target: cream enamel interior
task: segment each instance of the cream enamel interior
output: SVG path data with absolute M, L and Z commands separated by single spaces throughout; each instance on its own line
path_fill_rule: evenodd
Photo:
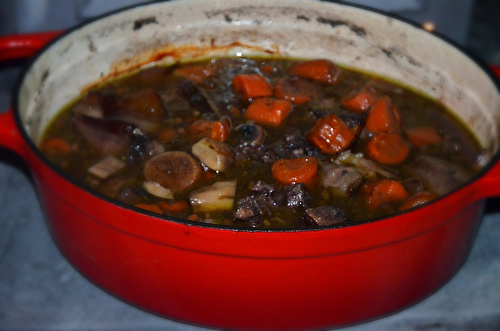
M 101 79 L 125 70 L 148 64 L 156 54 L 184 50 L 183 59 L 190 59 L 215 55 L 260 55 L 308 58 L 328 58 L 340 64 L 376 73 L 404 83 L 442 102 L 455 112 L 459 118 L 470 125 L 483 147 L 493 154 L 499 146 L 500 96 L 493 82 L 478 65 L 454 47 L 422 30 L 383 15 L 344 5 L 305 0 L 245 0 L 237 1 L 183 0 L 136 7 L 93 22 L 71 32 L 59 40 L 38 57 L 27 73 L 20 89 L 19 106 L 21 117 L 28 135 L 37 143 L 45 127 L 62 107 L 74 99 L 90 85 Z M 177 60 L 176 56 L 166 56 L 160 61 L 165 62 Z

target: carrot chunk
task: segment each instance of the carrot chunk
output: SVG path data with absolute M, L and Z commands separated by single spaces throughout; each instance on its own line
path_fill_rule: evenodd
M 388 204 L 399 202 L 408 198 L 410 196 L 404 188 L 402 184 L 394 180 L 382 179 L 365 184 L 362 188 L 362 192 L 366 195 L 366 199 L 368 206 L 371 210 L 375 210 L 379 208 L 383 205 Z
M 245 99 L 253 99 L 261 97 L 268 97 L 273 95 L 272 85 L 267 81 L 265 77 L 258 74 L 239 74 L 234 77 L 232 82 L 234 91 L 238 93 L 242 93 Z
M 341 103 L 343 107 L 351 111 L 358 113 L 365 113 L 369 107 L 374 105 L 379 99 L 379 95 L 371 88 L 365 88 L 360 91 L 356 91 L 346 96 L 341 99 Z
M 71 148 L 69 144 L 63 139 L 59 138 L 53 138 L 46 141 L 40 146 L 40 150 L 45 154 L 50 155 L 59 155 L 63 156 L 69 154 L 71 150 Z
M 291 69 L 290 73 L 293 75 L 323 83 L 331 84 L 335 84 L 339 79 L 341 75 L 341 70 L 330 60 L 321 59 L 319 60 L 313 60 L 299 63 L 294 65 Z
M 162 210 L 155 204 L 149 204 L 139 203 L 141 204 L 136 204 L 135 206 L 142 209 L 157 213 L 162 214 L 163 214 Z
M 400 211 L 406 210 L 417 206 L 426 203 L 435 199 L 438 198 L 438 195 L 427 191 L 423 191 L 416 194 L 409 198 L 400 205 L 399 210 Z
M 189 206 L 188 202 L 184 200 L 179 200 L 175 201 L 161 201 L 157 203 L 157 204 L 161 210 L 171 213 L 178 213 L 183 211 L 187 209 Z
M 312 157 L 301 157 L 303 158 L 289 159 L 279 159 L 273 164 L 271 169 L 273 177 L 275 180 L 284 185 L 303 183 L 309 189 L 313 188 L 316 184 L 318 180 L 318 162 L 316 158 Z
M 212 128 L 213 121 L 209 120 L 201 119 L 199 119 L 190 124 L 186 129 L 186 132 L 192 137 L 196 139 L 200 137 L 203 137 L 208 136 Z
M 157 138 L 160 143 L 166 143 L 172 141 L 176 139 L 177 135 L 176 131 L 173 130 L 167 127 L 163 127 L 163 128 L 159 130 L 159 131 L 156 135 Z
M 208 136 L 211 139 L 221 141 L 226 141 L 230 133 L 232 124 L 230 119 L 228 117 L 224 117 L 219 121 L 213 122 L 211 128 L 210 132 Z
M 180 67 L 174 70 L 173 74 L 183 77 L 192 82 L 198 84 L 202 84 L 210 78 L 216 77 L 217 71 L 215 66 L 211 65 L 194 65 L 188 66 Z
M 400 112 L 393 104 L 390 98 L 384 95 L 374 104 L 367 116 L 365 124 L 367 130 L 374 133 L 387 132 L 401 133 L 402 117 Z
M 289 101 L 280 99 L 270 98 L 260 98 L 253 101 L 247 109 L 245 114 L 247 119 L 252 120 L 260 124 L 265 125 L 276 127 L 281 125 L 292 109 L 292 105 Z
M 259 67 L 259 69 L 260 71 L 267 76 L 273 75 L 277 73 L 278 72 L 278 68 L 277 67 L 270 64 L 264 64 Z
M 404 161 L 407 157 L 410 151 L 408 143 L 399 135 L 394 133 L 384 133 L 384 132 L 376 135 L 370 139 L 366 146 L 366 150 L 369 157 L 378 162 L 384 164 L 398 164 Z
M 295 76 L 287 77 L 281 79 L 276 82 L 274 95 L 278 98 L 288 100 L 297 105 L 303 104 L 309 101 L 315 94 L 315 89 L 314 84 L 310 82 L 299 78 Z
M 439 144 L 443 139 L 436 129 L 430 126 L 426 127 L 421 127 L 408 129 L 404 131 L 406 139 L 414 146 L 419 147 L 426 146 L 434 144 Z
M 355 136 L 354 132 L 350 130 L 346 123 L 334 114 L 330 114 L 322 118 L 318 119 L 313 127 L 306 137 L 309 142 L 319 148 L 323 153 L 332 155 L 346 150 Z

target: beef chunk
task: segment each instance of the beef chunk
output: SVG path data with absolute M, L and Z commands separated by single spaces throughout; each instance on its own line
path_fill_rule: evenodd
M 338 206 L 322 206 L 315 208 L 310 208 L 306 210 L 302 218 L 303 222 L 307 225 L 313 225 L 324 226 L 342 223 L 348 220 L 347 216 L 342 208 Z
M 344 195 L 349 195 L 355 192 L 361 183 L 363 179 L 359 172 L 352 167 L 339 166 L 334 164 L 325 164 L 322 168 L 322 180 L 323 186 L 335 188 L 338 193 Z
M 295 209 L 302 207 L 307 207 L 309 203 L 310 198 L 305 188 L 304 184 L 301 183 L 289 185 L 284 188 L 286 193 L 286 202 L 288 207 Z
M 256 219 L 262 216 L 267 216 L 271 215 L 272 209 L 285 205 L 285 194 L 277 190 L 276 186 L 269 185 L 259 180 L 252 188 L 252 194 L 239 200 L 237 203 L 234 218 L 238 220 L 249 221 L 252 223 L 256 223 Z
M 271 149 L 265 145 L 256 146 L 248 145 L 241 145 L 235 148 L 235 160 L 247 159 L 253 161 L 258 161 L 262 162 L 266 164 L 271 164 L 278 160 L 279 156 Z
M 241 199 L 237 203 L 236 212 L 235 210 L 234 218 L 239 220 L 243 220 L 247 221 L 260 216 L 268 215 L 272 212 L 268 206 L 266 199 L 262 196 L 257 196 L 251 195 Z
M 305 137 L 298 129 L 294 131 L 289 133 L 285 133 L 282 138 L 277 143 L 272 145 L 273 151 L 281 158 L 298 158 L 306 156 L 316 156 L 320 153 L 318 149 L 309 144 Z

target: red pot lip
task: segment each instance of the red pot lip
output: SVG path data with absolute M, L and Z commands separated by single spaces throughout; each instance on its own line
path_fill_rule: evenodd
M 331 230 L 361 226 L 367 224 L 379 222 L 406 214 L 422 208 L 426 208 L 428 205 L 435 204 L 461 190 L 465 189 L 485 175 L 500 159 L 500 149 L 497 150 L 490 161 L 468 181 L 444 195 L 430 202 L 404 211 L 381 217 L 373 218 L 357 222 L 350 222 L 322 227 L 300 228 L 276 228 L 266 229 L 239 227 L 211 224 L 187 220 L 151 212 L 125 203 L 109 197 L 79 182 L 65 173 L 48 159 L 33 142 L 23 127 L 19 112 L 19 97 L 22 84 L 29 70 L 40 56 L 55 43 L 83 27 L 91 23 L 130 9 L 142 6 L 146 6 L 158 3 L 158 0 L 124 7 L 93 18 L 83 22 L 63 32 L 45 45 L 32 57 L 19 76 L 15 85 L 13 97 L 12 110 L 17 128 L 24 141 L 34 155 L 55 173 L 71 184 L 101 200 L 124 209 L 148 216 L 148 218 L 158 219 L 182 225 L 236 232 L 282 233 L 311 232 Z M 486 73 L 495 86 L 500 95 L 500 78 L 494 74 L 492 70 L 486 63 L 457 43 L 438 32 L 426 32 L 450 45 L 458 51 L 465 55 Z M 341 3 L 336 0 L 327 0 L 337 5 L 356 8 L 404 22 L 419 30 L 424 30 L 421 25 L 391 13 L 357 4 Z M 320 0 L 320 2 L 328 2 L 325 0 Z M 165 0 L 159 2 L 169 2 Z

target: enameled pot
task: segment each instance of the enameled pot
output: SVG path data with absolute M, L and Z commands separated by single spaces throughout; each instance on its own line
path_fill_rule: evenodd
M 500 166 L 498 162 L 500 111 L 500 97 L 498 86 L 489 70 L 449 43 L 409 24 L 373 11 L 341 4 L 302 0 L 256 0 L 224 1 L 193 0 L 149 4 L 123 10 L 87 23 L 62 34 L 37 54 L 24 73 L 15 93 L 11 110 L 0 116 L 0 144 L 17 152 L 31 168 L 50 232 L 64 256 L 84 275 L 98 286 L 129 303 L 165 317 L 204 326 L 228 329 L 310 329 L 336 327 L 366 321 L 404 308 L 432 293 L 450 279 L 462 265 L 473 243 L 481 218 L 485 199 L 500 194 Z M 153 63 L 164 63 L 223 55 L 243 56 L 252 55 L 331 59 L 339 64 L 377 73 L 405 83 L 441 101 L 470 126 L 485 150 L 489 161 L 482 172 L 463 186 L 430 204 L 394 216 L 349 226 L 303 230 L 265 230 L 237 229 L 170 219 L 113 201 L 73 181 L 49 163 L 37 148 L 41 133 L 60 108 L 75 98 L 85 89 L 106 78 Z M 55 34 L 5 37 L 0 40 L 0 59 L 30 55 Z

